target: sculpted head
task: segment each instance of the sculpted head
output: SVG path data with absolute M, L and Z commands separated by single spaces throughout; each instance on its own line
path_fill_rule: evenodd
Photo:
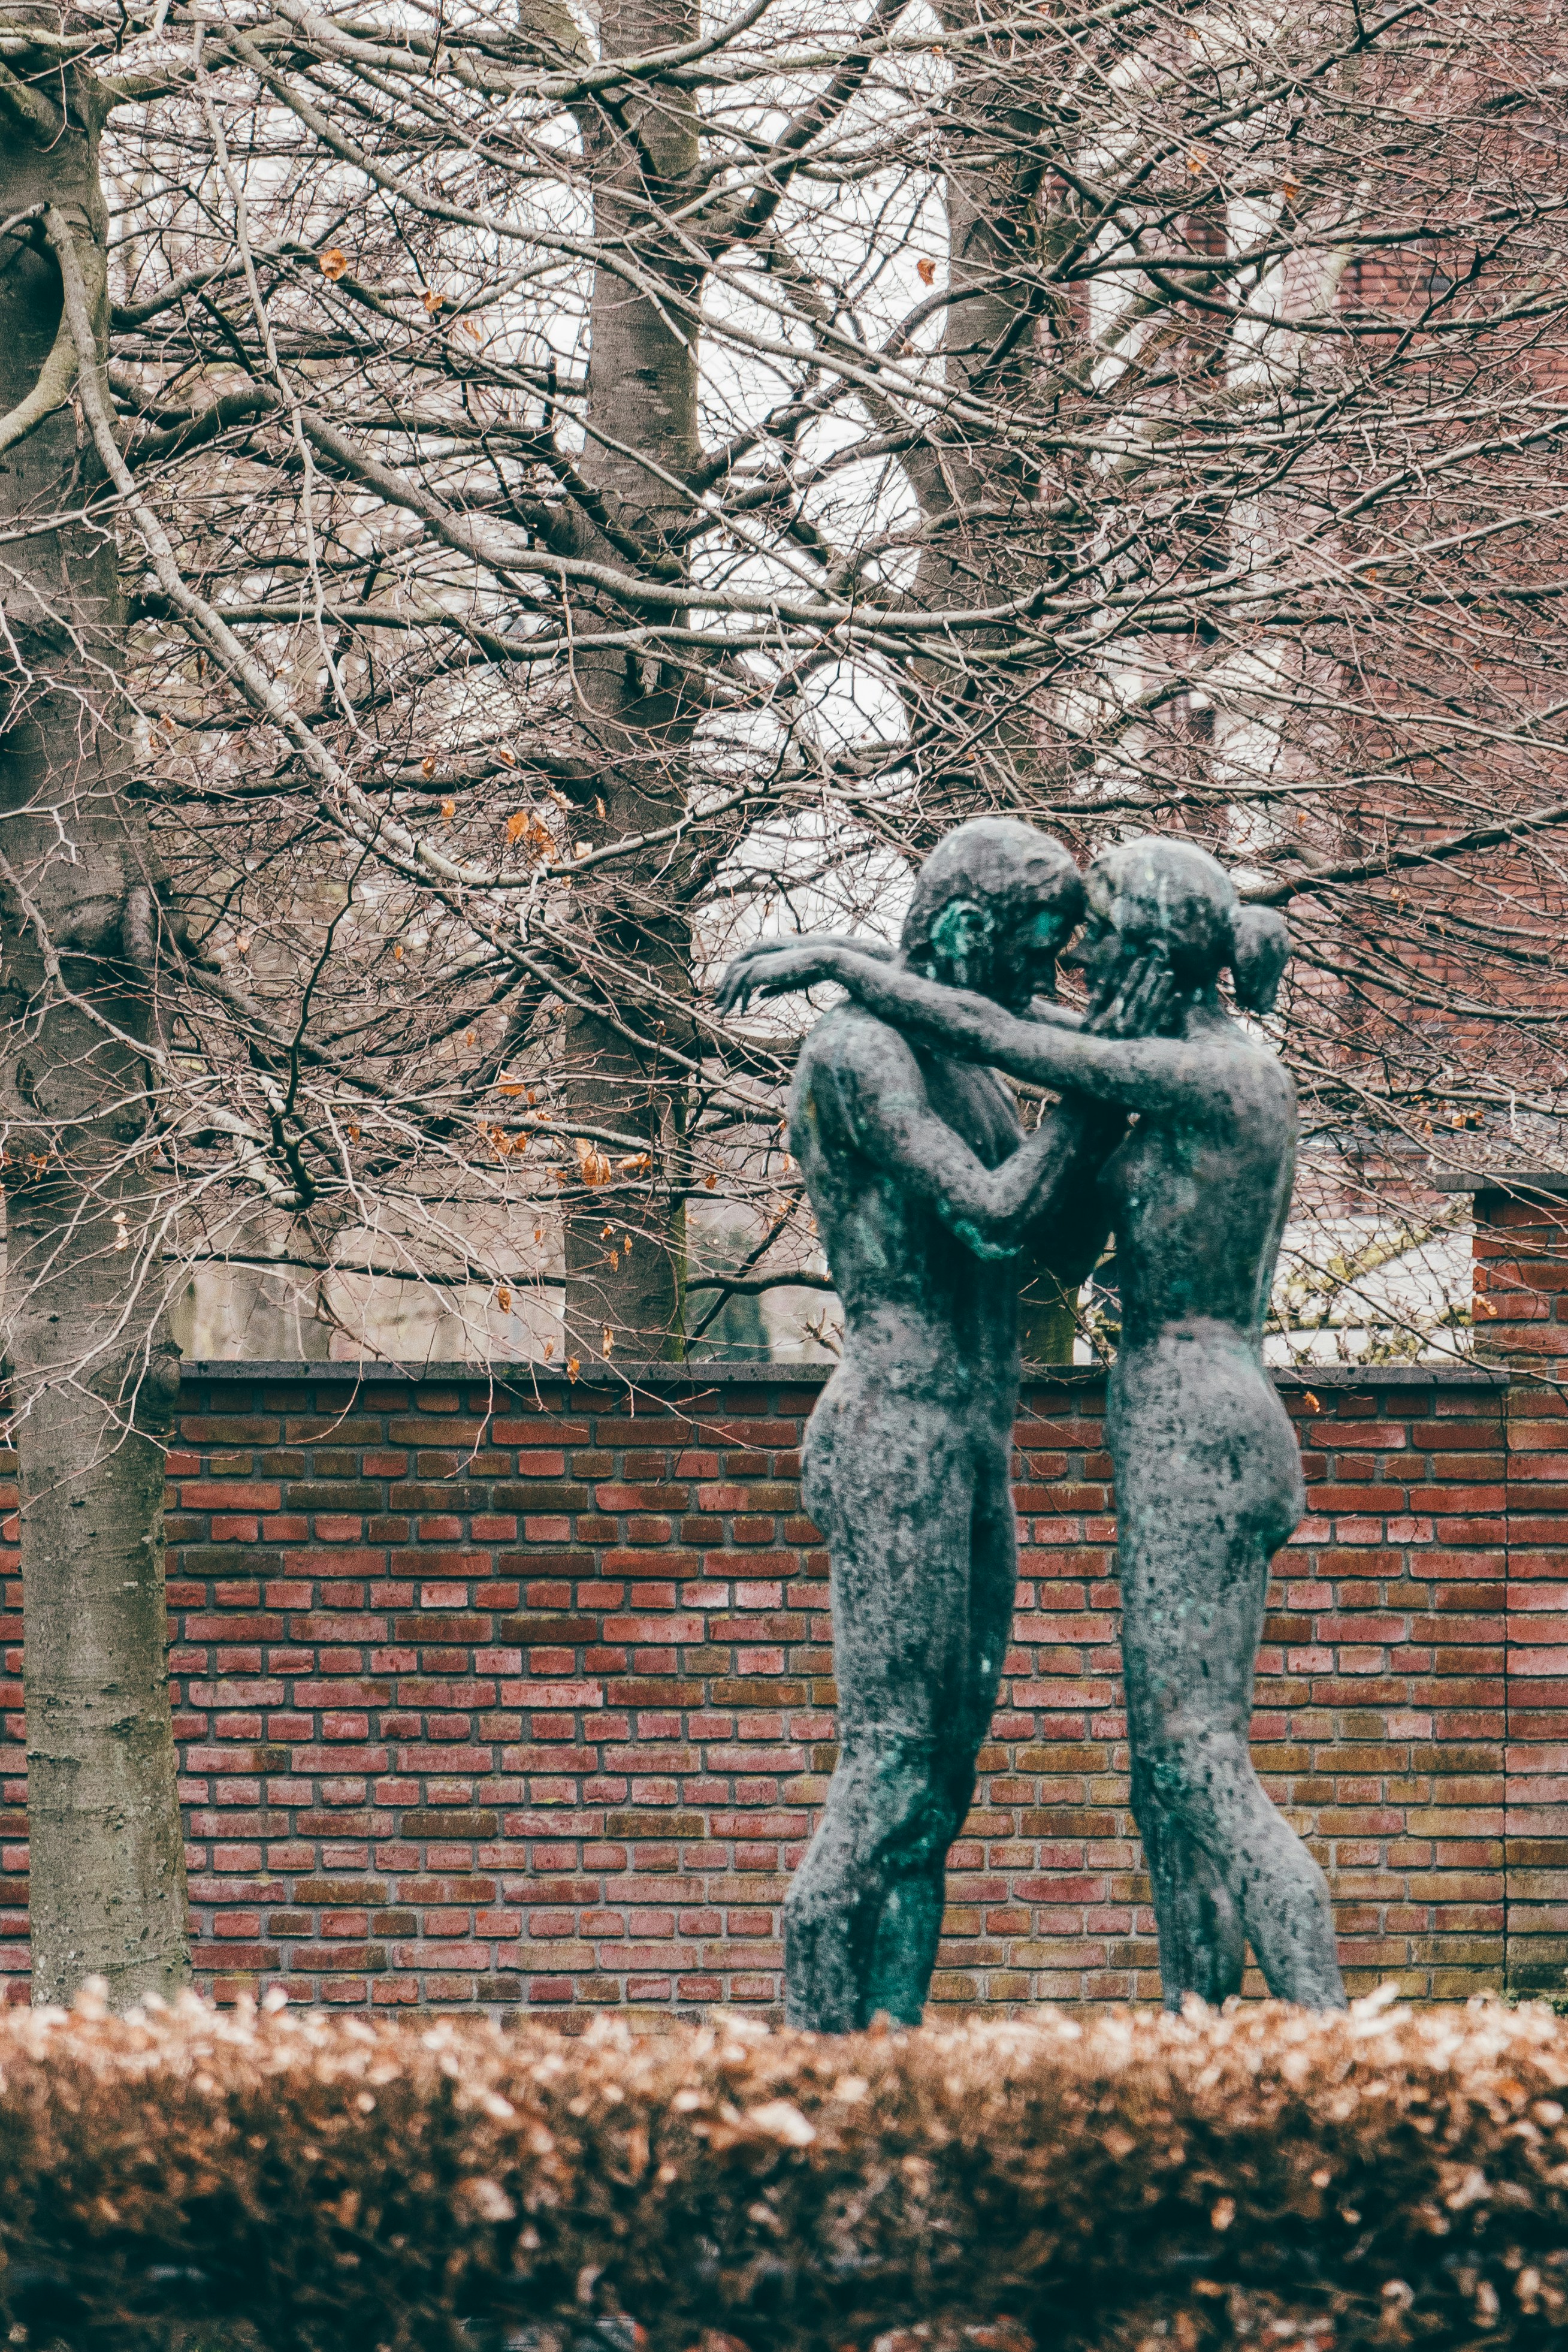
M 1181 993 L 1197 997 L 1213 992 L 1224 970 L 1231 971 L 1237 1003 L 1256 1013 L 1271 1011 L 1290 950 L 1288 928 L 1274 911 L 1243 905 L 1220 864 L 1194 844 L 1161 836 L 1146 836 L 1115 845 L 1096 860 L 1086 877 L 1087 920 L 1083 940 L 1071 959 L 1083 967 L 1092 992 L 1118 976 L 1155 944 L 1164 947 Z
M 1026 1010 L 1030 997 L 1053 991 L 1057 958 L 1084 914 L 1084 881 L 1069 852 L 1052 837 L 1015 818 L 982 817 L 961 825 L 944 838 L 920 870 L 900 941 L 906 964 L 927 978 L 981 992 L 1015 1010 Z

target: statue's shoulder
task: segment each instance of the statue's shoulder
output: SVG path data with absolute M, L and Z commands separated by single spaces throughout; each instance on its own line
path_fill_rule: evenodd
M 896 1066 L 904 1068 L 914 1058 L 911 1048 L 897 1029 L 851 1001 L 831 1008 L 818 1021 L 802 1043 L 797 1067 L 801 1074 L 831 1069 L 836 1072 L 856 1071 L 869 1075 Z
M 1283 1058 L 1272 1045 L 1263 1040 L 1252 1040 L 1254 1057 L 1261 1089 L 1282 1099 L 1294 1100 L 1296 1093 L 1294 1077 Z
M 1226 1091 L 1238 1111 L 1248 1106 L 1252 1118 L 1271 1122 L 1281 1118 L 1295 1119 L 1298 1091 L 1291 1070 L 1271 1045 L 1262 1039 L 1251 1038 L 1247 1041 L 1247 1051 L 1231 1062 Z

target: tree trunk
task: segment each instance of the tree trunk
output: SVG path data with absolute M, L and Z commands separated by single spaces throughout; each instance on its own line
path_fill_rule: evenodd
M 944 375 L 951 390 L 1025 409 L 1038 364 L 1035 339 L 1043 305 L 1039 280 L 1042 246 L 1051 229 L 1041 200 L 1039 52 L 1010 26 L 977 41 L 976 0 L 946 0 L 939 12 L 946 29 L 969 37 L 954 55 L 946 127 L 948 162 L 941 194 L 947 224 L 949 301 L 943 330 Z M 931 437 L 911 458 L 909 472 L 931 540 L 920 555 L 915 598 L 924 611 L 1012 593 L 1035 583 L 1052 562 L 1057 534 L 1048 523 L 1029 521 L 1039 487 L 1031 468 L 1008 443 L 977 437 L 972 430 Z M 984 744 L 987 754 L 1027 770 L 1035 759 L 1025 709 L 1010 676 L 995 688 L 1000 709 L 983 718 L 983 688 L 936 663 L 910 665 L 918 716 Z M 1052 1255 L 1030 1250 L 1021 1275 L 1019 1340 L 1026 1363 L 1071 1362 L 1078 1282 L 1063 1276 Z
M 0 1090 L 8 1208 L 5 1326 L 20 1484 L 34 1997 L 65 1999 L 90 1974 L 107 1979 L 112 2001 L 173 1989 L 188 1975 L 183 1849 L 168 1683 L 162 1508 L 164 1451 L 178 1370 L 164 1321 L 149 1154 L 151 997 L 159 915 L 145 842 L 130 812 L 133 716 L 120 693 L 124 629 L 112 519 L 80 520 L 102 477 L 68 401 L 4 452 L 0 504 L 12 532 L 3 580 L 6 723 L 0 743 Z M 0 216 L 48 205 L 69 230 L 106 350 L 106 215 L 98 178 L 98 100 L 91 81 L 56 70 L 32 85 L 0 85 Z M 0 284 L 0 406 L 11 414 L 63 352 L 61 275 L 37 219 L 5 238 Z
M 589 437 L 581 467 L 620 544 L 580 517 L 578 551 L 630 570 L 643 555 L 667 580 L 680 571 L 667 537 L 689 521 L 692 503 L 660 477 L 688 478 L 698 456 L 697 347 L 688 309 L 702 277 L 688 244 L 656 234 L 660 215 L 674 208 L 696 172 L 698 149 L 695 105 L 674 84 L 614 93 L 602 114 L 582 115 L 600 241 L 634 241 L 640 263 L 670 290 L 667 302 L 605 267 L 596 272 L 590 310 Z M 683 1350 L 685 1221 L 680 1194 L 685 1087 L 669 1055 L 690 1052 L 693 1030 L 680 1010 L 689 993 L 689 938 L 660 858 L 654 870 L 615 868 L 614 900 L 599 931 L 601 943 L 635 975 L 639 1001 L 617 1008 L 632 1040 L 613 1022 L 579 1013 L 566 1023 L 565 1046 L 574 1105 L 589 1124 L 648 1139 L 653 1188 L 648 1197 L 589 1198 L 570 1207 L 565 1227 L 566 1313 L 571 1346 L 591 1355 L 671 1356 Z M 579 710 L 601 772 L 585 834 L 608 842 L 667 827 L 685 809 L 689 735 L 697 712 L 676 666 L 616 651 L 591 653 L 592 628 L 622 627 L 639 615 L 610 602 L 582 621 L 586 646 L 578 662 Z M 603 57 L 628 57 L 692 39 L 698 26 L 694 0 L 612 0 L 600 19 Z

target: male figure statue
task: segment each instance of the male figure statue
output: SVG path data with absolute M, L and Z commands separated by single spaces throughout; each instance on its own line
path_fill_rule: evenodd
M 1025 1139 L 1009 1091 L 992 1071 L 949 1060 L 851 1003 L 826 1013 L 803 1044 L 790 1101 L 790 1131 L 845 1316 L 843 1358 L 812 1415 L 805 1444 L 804 1500 L 829 1541 L 841 1754 L 821 1820 L 785 1903 L 787 2015 L 791 2025 L 852 2032 L 884 2011 L 897 2022 L 919 2023 L 938 1945 L 947 1851 L 969 1809 L 978 1750 L 990 1724 L 1015 1609 L 1016 1530 L 1009 1473 L 1020 1367 L 1018 1342 L 1019 1255 L 1030 1242 L 1065 1284 L 1082 1279 L 1105 1237 L 1094 1204 L 1094 1175 L 1122 1132 L 1123 1114 L 1070 1099 Z M 981 818 L 948 835 L 920 873 L 895 961 L 1025 1013 L 1053 986 L 1056 957 L 1084 911 L 1082 877 L 1061 845 L 1020 822 Z M 1113 1034 L 1141 1034 L 1164 1013 L 1165 973 L 1148 966 L 1094 1022 Z M 720 1003 L 745 1003 L 746 961 L 727 974 Z

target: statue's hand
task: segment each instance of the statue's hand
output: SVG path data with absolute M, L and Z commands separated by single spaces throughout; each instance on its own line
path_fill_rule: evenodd
M 1107 997 L 1096 1003 L 1086 1016 L 1082 1026 L 1086 1033 L 1113 1038 L 1142 1038 L 1159 1034 L 1168 1020 L 1176 1001 L 1176 984 L 1165 947 L 1155 943 L 1138 959 Z
M 799 944 L 782 945 L 764 940 L 745 950 L 729 963 L 715 993 L 719 1013 L 743 1013 L 753 1000 L 805 990 L 823 980 L 840 978 L 835 950 L 822 945 Z

